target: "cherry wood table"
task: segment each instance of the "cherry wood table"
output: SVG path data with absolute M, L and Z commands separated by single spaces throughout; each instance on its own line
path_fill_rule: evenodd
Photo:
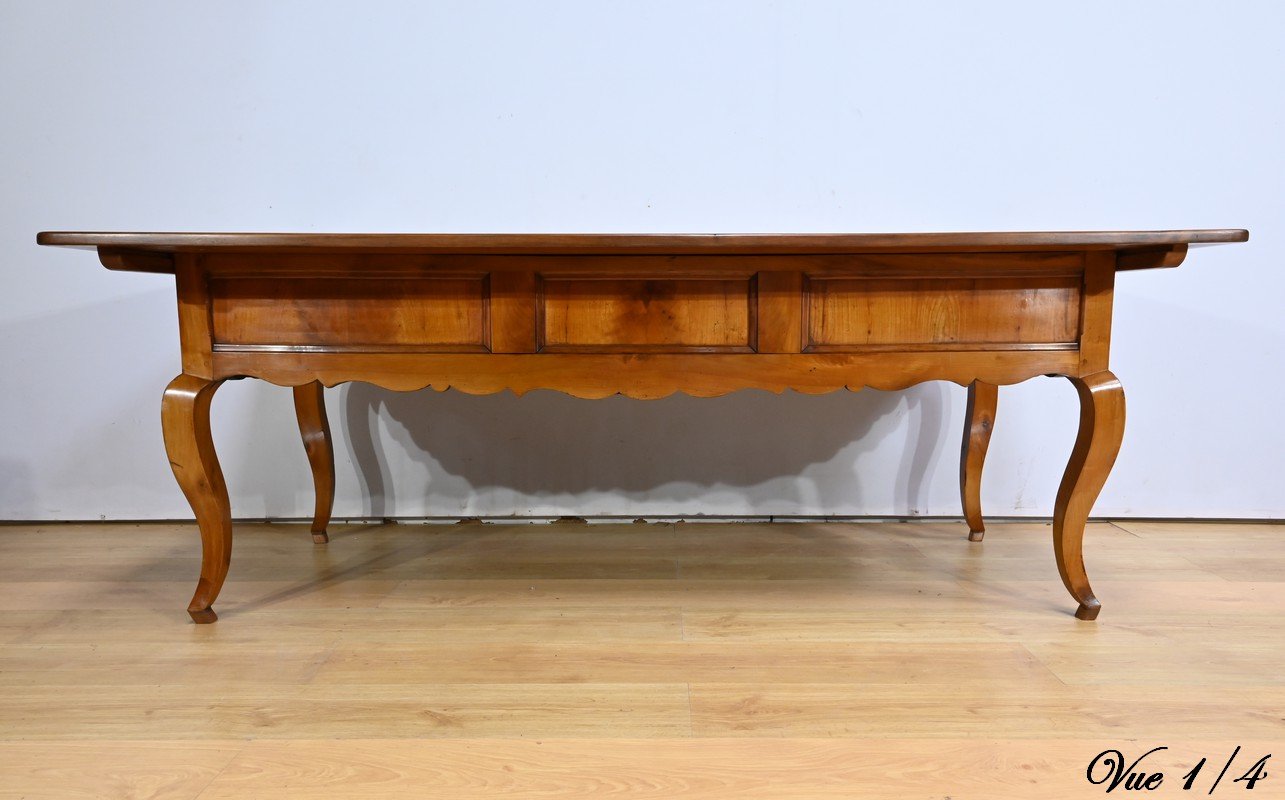
M 210 435 L 209 412 L 214 391 L 227 379 L 253 377 L 293 389 L 298 422 L 317 487 L 312 539 L 325 544 L 334 491 L 333 449 L 323 402 L 323 387 L 358 380 L 395 390 L 455 388 L 471 394 L 552 389 L 588 399 L 618 394 L 654 399 L 678 392 L 709 397 L 745 388 L 821 393 L 842 389 L 902 389 L 927 380 L 946 380 L 969 387 L 960 474 L 962 503 L 972 542 L 983 538 L 979 479 L 996 412 L 997 388 L 1043 375 L 1067 377 L 1081 399 L 1078 436 L 1056 498 L 1052 534 L 1057 567 L 1082 620 L 1095 619 L 1101 607 L 1089 584 L 1081 555 L 1085 522 L 1117 456 L 1124 425 L 1124 391 L 1108 365 L 1115 272 L 1178 266 L 1192 244 L 1247 241 L 1246 230 L 1177 231 L 775 235 L 525 235 L 44 232 L 38 244 L 95 248 L 107 269 L 175 274 L 183 370 L 163 393 L 162 422 L 169 461 L 197 519 L 202 541 L 202 572 L 188 611 L 198 624 L 216 620 L 213 607 L 230 565 L 232 527 L 228 494 Z

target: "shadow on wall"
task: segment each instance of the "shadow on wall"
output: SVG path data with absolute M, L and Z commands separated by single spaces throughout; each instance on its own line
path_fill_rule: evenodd
M 329 393 L 337 443 L 347 440 L 362 494 L 361 513 L 371 516 L 456 515 L 472 500 L 486 504 L 498 514 L 603 513 L 687 514 L 706 505 L 745 514 L 850 513 L 854 505 L 902 515 L 928 507 L 930 477 L 944 465 L 952 473 L 959 432 L 947 424 L 952 392 L 963 392 L 950 384 L 927 383 L 902 392 L 841 391 L 825 395 L 744 391 L 717 398 L 579 400 L 553 391 L 475 396 L 454 392 L 395 393 L 359 383 Z M 190 511 L 167 466 L 159 422 L 160 391 L 179 370 L 172 287 L 164 277 L 150 276 L 134 295 L 0 323 L 0 347 L 11 379 L 0 402 L 12 423 L 0 442 L 0 516 L 11 519 L 190 518 Z M 246 381 L 224 385 L 213 402 L 215 441 L 238 518 L 298 518 L 311 512 L 311 488 L 287 389 Z M 877 502 L 856 502 L 873 491 Z
M 649 515 L 708 501 L 748 508 L 746 514 L 841 513 L 856 506 L 881 514 L 956 513 L 953 486 L 960 431 L 949 412 L 964 399 L 962 387 L 929 382 L 895 394 L 869 390 L 816 396 L 745 391 L 718 398 L 580 400 L 549 391 L 481 396 L 425 391 L 403 395 L 356 383 L 328 393 L 337 442 L 347 440 L 363 494 L 361 511 L 375 517 L 412 514 L 421 507 L 449 516 L 473 492 L 495 487 L 498 513 L 523 513 L 532 502 L 577 513 L 591 500 L 597 508 L 646 506 Z M 190 511 L 167 466 L 159 422 L 160 391 L 179 369 L 172 283 L 162 276 L 144 276 L 137 294 L 0 321 L 0 356 L 7 380 L 0 398 L 0 517 L 9 519 L 190 518 Z M 1255 367 L 1280 362 L 1280 337 L 1263 317 L 1230 318 L 1205 310 L 1170 305 L 1135 292 L 1117 301 L 1117 325 L 1147 336 L 1121 336 L 1112 359 L 1129 395 L 1130 417 L 1120 459 L 1097 507 L 1102 515 L 1167 513 L 1195 516 L 1273 515 L 1280 495 L 1265 466 L 1278 463 L 1284 427 L 1241 422 L 1275 419 L 1271 373 Z M 214 398 L 215 438 L 238 517 L 302 517 L 311 512 L 311 489 L 288 390 L 248 381 L 228 385 Z M 1075 431 L 1074 390 L 1059 378 L 1055 408 L 1033 404 L 1051 396 L 1002 391 L 997 443 L 1008 437 L 1011 452 L 990 454 L 989 475 L 1008 470 L 1013 494 L 996 493 L 992 514 L 1049 514 Z M 1234 414 L 1193 416 L 1193 409 L 1224 407 L 1193 374 L 1202 369 L 1247 376 Z M 1190 339 L 1191 330 L 1219 333 L 1179 358 L 1156 359 L 1152 342 Z M 384 448 L 405 448 L 407 461 Z M 1032 441 L 1052 442 L 1033 454 Z
M 398 393 L 363 384 L 352 384 L 343 391 L 341 404 L 348 442 L 361 485 L 365 513 L 375 518 L 398 515 L 397 491 L 425 493 L 438 487 L 396 487 L 380 433 L 381 420 L 405 431 L 396 435 L 412 458 L 437 474 L 456 478 L 465 489 L 504 488 L 526 496 L 564 496 L 570 503 L 585 492 L 626 493 L 636 500 L 684 503 L 724 486 L 739 490 L 802 475 L 810 466 L 827 464 L 845 450 L 844 464 L 858 460 L 894 430 L 900 417 L 909 416 L 909 442 L 897 470 L 896 513 L 925 507 L 928 479 L 946 440 L 957 441 L 957 434 L 945 431 L 949 384 L 927 383 L 902 392 L 842 391 L 820 396 L 748 390 L 712 399 L 675 395 L 659 400 L 634 400 L 618 396 L 601 400 L 583 400 L 552 391 L 474 396 L 455 391 Z M 834 493 L 856 490 L 849 470 L 836 470 L 829 494 L 806 481 L 789 482 L 795 495 L 754 503 L 763 508 L 787 508 L 823 504 L 841 505 Z

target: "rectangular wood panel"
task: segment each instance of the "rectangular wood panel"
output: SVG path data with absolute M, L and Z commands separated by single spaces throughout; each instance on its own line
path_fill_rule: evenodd
M 1081 280 L 1078 276 L 1045 277 L 874 279 L 818 278 L 807 281 L 806 326 L 809 352 L 924 346 L 969 347 L 1000 349 L 1039 347 L 1074 347 L 1079 333 Z
M 484 276 L 469 278 L 305 278 L 281 277 L 259 278 L 214 278 L 210 282 L 215 349 L 246 348 L 308 348 L 350 350 L 407 350 L 476 352 L 488 349 L 488 282 Z
M 498 353 L 532 353 L 536 352 L 537 328 L 536 275 L 529 271 L 504 271 L 490 273 L 490 297 L 491 351 Z
M 751 352 L 754 346 L 754 282 L 752 278 L 655 280 L 634 279 L 548 278 L 541 281 L 539 324 L 541 350 L 553 352 L 636 350 L 642 352 L 726 351 Z
M 801 272 L 766 271 L 757 274 L 758 312 L 757 351 L 765 353 L 797 353 L 802 351 L 803 341 L 803 276 Z

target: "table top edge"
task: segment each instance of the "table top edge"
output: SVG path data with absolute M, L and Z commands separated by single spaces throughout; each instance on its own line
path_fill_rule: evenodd
M 663 234 L 573 233 L 308 233 L 41 231 L 35 243 L 49 246 L 113 248 L 159 252 L 240 251 L 389 251 L 438 253 L 533 254 L 689 253 L 854 253 L 878 251 L 948 250 L 953 248 L 1011 250 L 1030 248 L 1112 249 L 1243 242 L 1248 240 L 1247 229 L 1193 229 L 1189 230 L 881 233 L 759 233 L 719 234 L 697 233 Z

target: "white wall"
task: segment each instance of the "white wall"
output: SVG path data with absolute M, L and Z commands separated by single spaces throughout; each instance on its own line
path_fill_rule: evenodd
M 91 253 L 35 247 L 38 229 L 357 231 L 909 231 L 1250 227 L 1251 244 L 1194 250 L 1182 269 L 1120 276 L 1113 367 L 1129 391 L 1130 424 L 1117 468 L 1097 508 L 1102 515 L 1285 517 L 1281 420 L 1285 230 L 1285 6 L 1276 2 L 1027 3 L 649 2 L 78 3 L 41 1 L 0 7 L 0 519 L 176 518 L 190 516 L 161 450 L 159 392 L 179 368 L 171 278 L 106 272 Z M 399 395 L 357 385 L 327 392 L 338 437 L 338 515 L 958 514 L 956 463 L 964 389 L 934 382 L 900 394 L 869 392 L 812 397 L 749 392 L 718 399 L 580 401 L 545 391 L 526 396 Z M 311 489 L 287 391 L 245 380 L 220 390 L 213 423 L 238 518 L 309 514 Z M 989 514 L 1047 514 L 1075 432 L 1074 393 L 1065 381 L 1040 380 L 1004 390 L 983 495 Z

